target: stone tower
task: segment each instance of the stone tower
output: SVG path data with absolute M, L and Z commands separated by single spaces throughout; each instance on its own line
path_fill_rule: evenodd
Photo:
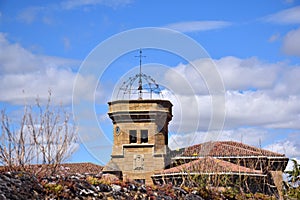
M 160 171 L 166 167 L 170 161 L 169 159 L 168 138 L 168 124 L 172 117 L 172 105 L 170 101 L 165 100 L 143 99 L 137 100 L 120 100 L 109 102 L 109 110 L 108 114 L 113 123 L 113 132 L 114 140 L 111 159 L 106 169 L 110 167 L 110 171 L 122 172 L 123 178 L 139 181 L 148 184 L 152 183 L 151 175 L 153 175 L 155 171 Z
M 155 172 L 163 170 L 170 162 L 168 143 L 168 125 L 172 118 L 172 105 L 170 101 L 158 99 L 152 99 L 153 88 L 148 88 L 142 84 L 142 79 L 151 78 L 151 81 L 154 81 L 151 77 L 146 75 L 141 72 L 141 59 L 140 61 L 140 73 L 130 79 L 129 83 L 132 84 L 134 79 L 138 80 L 138 85 L 137 89 L 138 99 L 134 100 L 130 99 L 126 100 L 116 100 L 108 103 L 109 107 L 108 114 L 113 124 L 113 145 L 111 159 L 102 171 L 105 173 L 114 173 L 126 179 L 133 180 L 147 184 L 152 184 L 152 180 L 151 177 Z M 149 99 L 143 99 L 141 94 L 149 90 L 151 94 Z M 155 82 L 149 85 L 159 87 Z M 124 87 L 127 88 L 133 88 L 132 85 Z M 144 82 L 149 83 L 149 79 Z M 140 58 L 142 57 L 140 50 Z

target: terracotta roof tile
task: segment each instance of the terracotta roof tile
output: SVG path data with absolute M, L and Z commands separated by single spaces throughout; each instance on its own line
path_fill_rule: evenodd
M 262 174 L 262 172 L 258 170 L 256 170 L 241 166 L 222 160 L 210 157 L 203 157 L 188 163 L 183 164 L 169 169 L 166 169 L 159 173 L 160 174 L 168 174 L 186 172 L 191 173 L 195 172 L 202 173 L 245 173 L 258 174 Z
M 68 174 L 73 174 L 77 173 L 82 174 L 97 174 L 102 171 L 103 167 L 102 166 L 91 163 L 62 163 L 64 164 L 59 164 L 59 166 L 57 168 L 58 171 L 67 173 Z M 51 165 L 43 164 L 34 164 L 30 165 L 27 165 L 26 167 L 29 171 L 33 171 L 38 173 L 42 175 L 48 175 L 51 171 L 52 167 Z M 9 169 L 8 168 L 4 166 L 0 166 L 0 171 L 6 171 Z
M 91 163 L 64 163 L 60 165 L 60 167 L 65 169 L 68 173 L 78 173 L 82 174 L 86 173 L 91 174 L 97 174 L 102 171 L 103 167 L 99 165 Z
M 218 141 L 214 142 L 208 142 L 191 146 L 186 148 L 180 156 L 211 156 L 215 157 L 242 156 L 260 156 L 279 157 L 284 157 L 284 154 L 281 154 L 273 152 L 259 148 L 247 145 L 242 143 L 231 141 Z

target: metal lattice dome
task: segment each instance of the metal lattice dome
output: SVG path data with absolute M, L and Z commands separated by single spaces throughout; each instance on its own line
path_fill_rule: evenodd
M 142 99 L 145 97 L 151 99 L 155 96 L 156 97 L 163 98 L 161 90 L 159 86 L 154 79 L 150 76 L 143 73 L 142 72 L 142 56 L 142 50 L 140 50 L 140 55 L 138 56 L 140 59 L 140 68 L 139 73 L 135 75 L 130 77 L 125 81 L 122 83 L 118 91 L 116 98 L 119 99 L 131 99 L 135 98 Z

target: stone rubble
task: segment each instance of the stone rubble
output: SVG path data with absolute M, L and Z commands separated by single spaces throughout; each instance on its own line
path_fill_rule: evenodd
M 0 172 L 0 200 L 67 200 L 71 199 L 78 200 L 96 200 L 100 199 L 107 200 L 193 200 L 216 199 L 275 199 L 275 198 L 258 194 L 257 198 L 253 194 L 246 198 L 245 194 L 235 193 L 228 191 L 216 190 L 205 188 L 200 189 L 198 188 L 176 187 L 169 184 L 158 186 L 148 186 L 133 182 L 129 182 L 125 183 L 118 180 L 114 175 L 106 174 L 80 174 L 58 173 L 55 175 L 42 176 L 37 177 L 31 173 L 19 171 L 11 172 L 8 171 L 4 172 Z M 234 196 L 239 195 L 239 197 Z
M 182 188 L 174 187 L 169 185 L 163 188 L 146 186 L 136 183 L 126 183 L 120 182 L 108 183 L 107 178 L 103 179 L 96 175 L 95 176 L 79 174 L 75 174 L 63 176 L 59 175 L 38 178 L 26 172 L 0 172 L 0 200 L 22 200 L 39 199 L 54 200 L 58 199 L 92 200 L 103 199 L 110 200 L 114 199 L 119 200 L 129 200 L 134 199 L 138 200 L 149 199 L 165 200 L 184 199 L 188 200 L 191 199 L 203 199 L 198 195 L 190 194 Z
M 22 200 L 39 199 L 43 199 L 44 195 L 44 189 L 42 185 L 38 182 L 37 178 L 26 173 L 18 172 L 6 172 L 0 174 L 0 199 L 3 200 L 17 199 Z

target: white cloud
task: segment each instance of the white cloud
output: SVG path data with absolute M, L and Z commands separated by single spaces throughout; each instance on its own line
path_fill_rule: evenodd
M 62 58 L 51 56 L 37 55 L 24 48 L 18 43 L 12 44 L 6 39 L 6 35 L 4 33 L 0 33 L 0 48 L 2 52 L 6 52 L 0 55 L 0 73 L 10 74 L 11 73 L 15 73 L 24 74 L 29 73 L 33 71 L 44 71 L 48 67 L 56 67 L 54 66 L 64 67 L 68 68 L 79 64 L 79 62 L 74 60 Z
M 65 104 L 71 102 L 73 85 L 73 81 L 76 75 L 70 71 L 65 69 L 51 68 L 47 68 L 43 73 L 38 71 L 24 74 L 17 74 L 1 75 L 0 87 L 1 93 L 6 95 L 1 95 L 0 100 L 1 101 L 9 102 L 17 104 L 21 104 L 25 101 L 33 102 L 38 95 L 43 101 L 47 98 L 49 88 L 53 93 L 54 103 L 61 103 Z
M 271 130 L 278 129 L 283 130 L 281 136 L 282 140 L 265 146 L 265 148 L 275 152 L 282 153 L 289 157 L 300 157 L 300 138 L 298 133 L 289 133 L 290 129 L 300 130 L 300 121 L 299 88 L 296 83 L 300 74 L 300 68 L 296 66 L 286 66 L 281 63 L 277 64 L 260 63 L 257 59 L 255 63 L 250 65 L 252 70 L 242 69 L 248 65 L 236 65 L 234 60 L 242 61 L 236 58 L 231 58 L 234 69 L 242 73 L 233 73 L 231 68 L 227 66 L 227 62 L 223 62 L 222 59 L 215 61 L 219 69 L 223 67 L 220 71 L 221 75 L 227 72 L 230 76 L 224 78 L 225 88 L 227 84 L 231 85 L 226 93 L 226 117 L 225 128 L 222 132 L 212 131 L 206 132 L 208 123 L 209 125 L 211 104 L 207 95 L 192 94 L 196 96 L 197 102 L 181 101 L 180 105 L 174 103 L 174 118 L 170 125 L 170 148 L 174 149 L 191 145 L 211 140 L 231 140 L 241 142 L 255 146 L 260 147 L 260 143 L 267 144 L 274 140 L 278 135 Z M 195 118 L 195 113 L 189 111 L 194 110 L 198 111 L 197 106 L 199 106 L 200 117 L 198 119 L 200 124 L 197 130 L 190 122 Z M 181 74 L 189 79 L 188 70 L 182 69 L 189 66 L 187 66 L 179 65 Z M 256 85 L 256 90 L 243 90 L 248 87 L 253 87 L 252 81 L 257 81 Z M 177 131 L 180 125 L 185 127 L 185 132 Z M 177 94 L 177 99 L 181 99 L 183 94 Z M 186 115 L 181 122 L 183 112 Z M 273 78 L 262 76 L 268 74 Z M 284 86 L 278 91 L 279 85 Z M 187 95 L 182 99 L 188 99 Z M 261 79 L 268 79 L 261 82 Z M 244 60 L 244 63 L 250 63 Z M 233 84 L 234 80 L 238 82 Z M 287 130 L 285 135 L 284 129 Z
M 292 128 L 296 129 L 300 128 L 300 103 L 300 87 L 297 83 L 300 78 L 300 66 L 289 66 L 285 63 L 264 63 L 255 58 L 243 59 L 232 57 L 226 57 L 218 60 L 214 60 L 225 85 L 225 110 L 218 110 L 218 112 L 226 112 L 225 128 L 236 128 L 242 126 L 259 126 L 267 128 Z M 174 103 L 174 117 L 171 126 L 173 132 L 191 132 L 202 131 L 207 129 L 211 119 L 212 110 L 217 108 L 212 107 L 211 97 L 206 86 L 205 80 L 214 77 L 201 77 L 191 65 L 185 65 L 181 64 L 176 67 L 166 72 L 163 82 L 166 88 L 170 88 L 175 96 L 171 98 Z M 206 63 L 201 60 L 193 62 L 194 65 L 200 66 Z
M 299 103 L 300 97 L 296 97 L 292 96 L 288 98 L 274 98 L 261 91 L 260 92 L 250 91 L 242 93 L 235 91 L 227 91 L 225 97 L 225 111 L 220 110 L 219 112 L 226 112 L 226 117 L 224 127 L 227 129 L 234 129 L 240 127 L 248 126 L 268 128 L 300 129 L 300 116 L 299 118 L 300 108 Z M 174 117 L 170 125 L 171 125 L 170 130 L 173 132 L 181 132 L 185 133 L 190 132 L 204 131 L 208 129 L 210 121 L 212 120 L 211 115 L 213 109 L 210 96 L 208 95 L 195 95 L 195 97 L 175 94 L 177 101 L 172 100 L 174 105 L 173 109 Z
M 238 92 L 227 92 L 226 97 L 226 121 L 225 126 L 229 127 L 248 126 L 259 126 L 271 128 L 300 128 L 300 119 L 298 115 L 300 113 L 299 100 L 300 97 L 296 97 L 292 96 L 287 98 L 275 98 L 270 96 L 262 91 L 256 92 L 246 92 L 242 94 Z
M 61 3 L 61 4 L 64 9 L 74 9 L 80 7 L 89 6 L 104 5 L 110 7 L 115 8 L 129 4 L 133 1 L 131 0 L 66 0 Z
M 204 78 L 195 75 L 195 70 L 191 69 L 191 65 L 187 65 L 181 64 L 168 72 L 165 77 L 168 88 L 177 88 L 179 92 L 174 93 L 174 97 L 170 98 L 174 105 L 173 109 L 174 117 L 170 124 L 170 135 L 169 144 L 170 148 L 174 149 L 204 142 L 210 140 L 231 140 L 241 142 L 258 147 L 262 147 L 278 153 L 284 153 L 288 157 L 293 157 L 300 158 L 300 136 L 299 132 L 300 126 L 300 86 L 297 84 L 300 79 L 300 66 L 290 66 L 286 63 L 269 63 L 263 62 L 255 58 L 242 59 L 234 57 L 225 57 L 214 61 L 223 80 L 226 89 L 225 98 L 226 116 L 224 130 L 220 130 L 221 132 L 214 130 L 207 131 L 211 118 L 212 105 L 210 100 L 210 96 L 205 86 Z M 196 88 L 196 92 L 187 92 L 185 88 L 190 84 L 192 88 Z M 199 60 L 194 62 L 198 65 L 205 63 Z M 273 130 L 281 130 L 279 134 Z M 199 126 L 194 125 L 199 122 Z M 192 97 L 196 100 L 191 101 Z
M 188 64 L 188 65 L 179 64 L 178 66 L 169 70 L 165 73 L 164 80 L 159 82 L 164 82 L 169 88 L 173 90 L 174 93 L 184 95 L 203 94 L 207 94 L 208 92 L 205 83 L 205 81 L 199 72 L 199 70 L 195 69 L 192 65 Z M 193 66 L 198 66 L 205 65 L 205 60 L 201 60 L 203 59 L 193 62 Z
M 224 57 L 215 61 L 215 62 L 220 72 L 224 82 L 226 90 L 246 90 L 255 88 L 264 89 L 271 88 L 278 77 L 279 76 L 280 68 L 283 65 L 280 63 L 274 64 L 264 63 L 255 58 L 240 59 L 235 57 Z M 268 74 L 268 76 L 265 75 Z
M 231 23 L 226 21 L 185 21 L 187 22 L 182 22 L 170 24 L 166 25 L 165 28 L 168 28 L 176 30 L 182 32 L 191 32 L 206 31 L 210 30 L 219 29 L 227 27 L 231 25 Z
M 271 35 L 269 39 L 267 40 L 271 43 L 276 41 L 280 38 L 280 34 L 278 33 Z
M 287 66 L 281 69 L 280 75 L 274 86 L 271 91 L 267 91 L 268 94 L 272 97 L 278 97 L 299 96 L 300 92 L 300 85 L 298 84 L 297 83 L 300 78 L 300 66 Z
M 291 159 L 295 159 L 299 164 L 300 162 L 300 133 L 292 133 L 287 136 L 286 139 L 282 140 L 266 146 L 265 149 L 283 154 L 289 158 L 291 158 L 290 159 L 286 167 L 285 171 L 292 170 L 293 166 L 293 163 Z
M 185 147 L 196 144 L 202 143 L 208 141 L 233 141 L 240 142 L 257 147 L 261 147 L 261 142 L 266 140 L 270 140 L 273 136 L 273 134 L 269 132 L 265 129 L 255 128 L 239 128 L 235 129 L 229 129 L 221 131 L 216 131 L 204 132 L 206 131 L 192 132 L 183 134 L 179 133 L 171 135 L 169 142 L 169 148 L 174 149 Z
M 18 44 L 10 44 L 6 39 L 6 38 L 5 34 L 1 33 L 0 34 L 0 48 L 2 52 L 7 52 L 5 53 L 1 53 L 0 56 L 1 63 L 0 64 L 0 72 L 3 73 L 23 73 L 29 71 L 36 70 L 38 67 L 38 65 L 41 61 L 37 58 L 30 52 L 29 52 L 22 47 Z M 29 63 L 31 64 L 26 64 Z
M 270 15 L 262 19 L 265 20 L 263 21 L 279 24 L 286 24 L 284 25 L 293 24 L 300 24 L 300 6 L 297 6 L 292 8 L 280 11 L 280 12 Z M 295 30 L 291 30 L 283 37 L 283 41 L 282 48 L 283 52 L 288 55 L 300 56 L 300 28 L 299 28 Z M 272 42 L 277 40 L 280 36 L 277 32 L 277 34 L 273 35 L 269 38 L 269 42 Z
M 299 29 L 289 31 L 284 37 L 283 42 L 283 46 L 282 48 L 284 53 L 291 55 L 300 56 L 300 28 L 297 28 Z M 300 8 L 299 11 L 300 13 Z M 300 14 L 299 17 L 300 19 Z
M 285 141 L 280 141 L 273 144 L 271 144 L 265 147 L 265 149 L 267 149 L 271 151 L 280 153 L 284 154 L 289 157 L 299 157 L 300 159 L 300 145 L 298 144 L 296 144 L 296 142 L 300 142 L 299 140 L 297 141 L 283 140 Z
M 38 19 L 40 13 L 46 9 L 44 7 L 32 6 L 30 7 L 29 7 L 25 9 L 19 14 L 18 18 L 19 20 L 28 24 L 30 24 L 34 22 L 34 21 Z
M 69 50 L 71 47 L 71 43 L 69 38 L 68 37 L 64 37 L 63 40 L 64 48 L 65 50 Z
M 26 7 L 22 10 L 19 13 L 16 17 L 16 19 L 27 24 L 31 24 L 35 22 L 40 22 L 47 25 L 51 25 L 55 23 L 55 21 L 53 18 L 53 12 L 58 11 L 59 9 L 59 7 L 57 5 L 53 4 L 49 4 L 45 6 L 32 6 Z
M 278 12 L 274 14 L 268 16 L 264 18 L 265 21 L 274 23 L 285 24 L 299 24 L 300 22 L 300 6 L 298 6 Z
M 12 44 L 6 39 L 5 34 L 1 33 L 0 36 L 0 48 L 1 52 L 7 52 L 4 54 L 0 54 L 0 101 L 18 104 L 23 104 L 25 100 L 32 101 L 38 96 L 42 99 L 46 99 L 48 95 L 48 90 L 51 89 L 53 93 L 53 97 L 56 103 L 71 103 L 73 84 L 76 75 L 71 68 L 75 66 L 79 67 L 79 61 L 56 57 L 41 55 L 36 55 L 24 48 L 19 43 Z
M 294 3 L 294 0 L 284 0 L 285 3 L 290 4 Z
M 234 90 L 239 91 L 260 89 L 261 90 L 273 89 L 278 79 L 286 72 L 282 72 L 285 67 L 287 67 L 286 63 L 266 63 L 261 61 L 254 57 L 245 59 L 241 59 L 236 57 L 229 56 L 216 60 L 200 59 L 193 62 L 192 65 L 188 64 L 189 65 L 180 64 L 166 73 L 164 80 L 170 86 L 176 89 L 176 93 L 185 94 L 200 94 L 204 95 L 208 94 L 207 80 L 216 78 L 215 74 L 205 73 L 209 76 L 204 77 L 202 68 L 205 66 L 212 68 L 216 65 L 218 71 L 223 81 L 226 90 Z

